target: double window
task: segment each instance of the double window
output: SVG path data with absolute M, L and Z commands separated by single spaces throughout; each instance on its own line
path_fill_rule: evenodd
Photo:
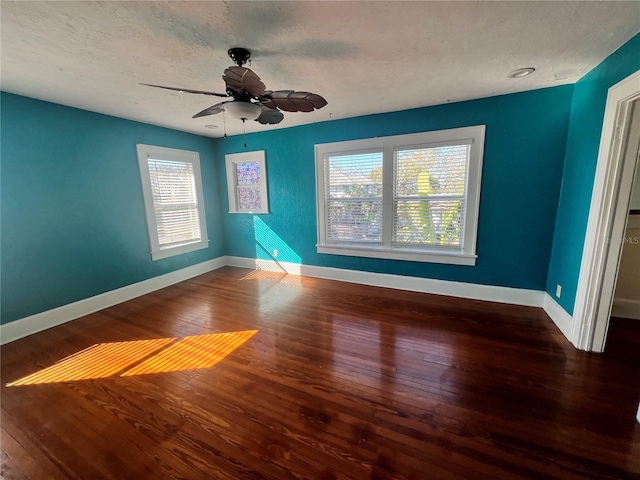
M 441 131 L 316 145 L 316 174 L 319 253 L 466 265 L 475 265 L 477 224 L 485 126 L 477 126 Z
M 199 154 L 195 152 L 138 144 L 137 150 L 142 183 L 152 259 L 156 260 L 200 249 L 206 248 L 208 243 L 200 169 Z

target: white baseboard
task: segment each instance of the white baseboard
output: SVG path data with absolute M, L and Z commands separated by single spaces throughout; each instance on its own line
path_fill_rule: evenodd
M 640 320 L 640 301 L 636 300 L 626 299 L 614 298 L 611 315 L 617 317 L 636 319 Z
M 241 257 L 227 256 L 227 264 L 232 266 L 288 273 L 318 278 L 419 292 L 496 302 L 528 306 L 543 307 L 544 292 L 532 290 L 449 281 L 389 274 L 376 273 L 344 269 L 297 264 L 272 260 L 264 260 Z
M 75 319 L 152 292 L 222 267 L 226 265 L 226 257 L 223 256 L 149 279 L 111 291 L 43 312 L 8 323 L 0 325 L 0 344 L 5 344 L 24 337 Z
M 223 256 L 208 261 L 115 290 L 8 323 L 0 326 L 0 344 L 4 344 L 126 301 L 169 286 L 227 265 L 231 266 L 280 272 L 367 285 L 471 299 L 543 308 L 566 337 L 570 339 L 574 319 L 558 305 L 547 293 L 540 291 L 406 276 L 315 266 L 231 256 Z
M 549 294 L 545 292 L 544 297 L 543 309 L 567 339 L 571 341 L 572 337 L 574 320 L 572 316 L 563 309 Z

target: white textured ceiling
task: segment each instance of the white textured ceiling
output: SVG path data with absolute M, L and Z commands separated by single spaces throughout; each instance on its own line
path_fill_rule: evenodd
M 285 121 L 274 127 L 247 121 L 247 132 L 258 131 L 373 113 L 386 112 L 521 91 L 574 82 L 638 32 L 640 24 L 640 2 L 175 2 L 140 1 L 136 2 L 1 2 L 1 86 L 4 91 L 106 114 L 215 137 L 224 135 L 222 114 L 192 120 L 192 115 L 220 100 L 213 97 L 174 92 L 142 86 L 138 82 L 224 92 L 223 70 L 232 64 L 226 53 L 229 47 L 241 46 L 252 50 L 251 69 L 261 77 L 269 90 L 298 89 L 324 95 L 329 105 L 312 113 L 285 113 Z M 530 66 L 538 68 L 533 75 L 518 80 L 506 78 L 509 70 Z M 227 135 L 242 133 L 242 122 L 226 115 Z M 212 123 L 219 129 L 204 128 Z

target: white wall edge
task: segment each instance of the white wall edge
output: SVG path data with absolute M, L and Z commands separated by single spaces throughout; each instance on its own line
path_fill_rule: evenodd
M 571 342 L 574 323 L 574 318 L 559 305 L 548 293 L 544 292 L 544 298 L 543 309 L 566 338 Z
M 226 265 L 226 256 L 220 257 L 152 278 L 59 307 L 7 323 L 0 326 L 0 344 L 5 344 L 47 329 L 90 314 L 109 307 L 178 283 L 222 267 Z
M 617 317 L 627 318 L 640 320 L 640 301 L 631 299 L 614 298 L 613 304 L 612 311 L 611 315 Z
M 527 306 L 542 307 L 544 300 L 544 292 L 532 290 L 458 282 L 390 274 L 386 274 L 327 267 L 315 266 L 240 257 L 227 256 L 227 265 L 231 266 L 281 272 L 311 277 L 375 286 L 433 294 Z

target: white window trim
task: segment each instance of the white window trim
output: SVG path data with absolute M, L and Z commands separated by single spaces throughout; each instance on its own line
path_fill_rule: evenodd
M 267 179 L 265 156 L 265 150 L 246 152 L 225 155 L 225 159 L 229 205 L 229 213 L 269 214 L 268 204 Z M 252 162 L 258 162 L 260 167 L 260 192 L 262 203 L 262 208 L 257 210 L 251 209 L 243 209 L 239 208 L 238 201 L 236 171 L 236 165 L 239 163 L 249 163 Z
M 199 154 L 198 152 L 175 149 L 142 144 L 137 144 L 136 146 L 140 171 L 148 233 L 150 244 L 150 254 L 153 261 L 206 248 L 209 242 L 207 232 Z M 200 240 L 171 245 L 162 247 L 159 243 L 148 161 L 149 158 L 192 163 L 195 180 L 196 195 L 198 203 L 198 210 L 200 229 Z
M 318 240 L 317 253 L 374 258 L 474 266 L 477 259 L 476 250 L 481 180 L 486 125 L 459 128 L 405 135 L 391 136 L 315 145 L 316 178 L 317 226 Z M 463 140 L 471 140 L 469 167 L 467 173 L 465 223 L 463 246 L 460 252 L 442 251 L 435 249 L 421 249 L 413 247 L 391 247 L 391 230 L 388 226 L 393 224 L 393 164 L 395 151 L 406 148 L 445 145 Z M 383 156 L 383 245 L 370 247 L 360 244 L 328 244 L 326 240 L 326 209 L 324 185 L 325 175 L 325 157 L 360 153 L 373 150 L 383 150 Z

